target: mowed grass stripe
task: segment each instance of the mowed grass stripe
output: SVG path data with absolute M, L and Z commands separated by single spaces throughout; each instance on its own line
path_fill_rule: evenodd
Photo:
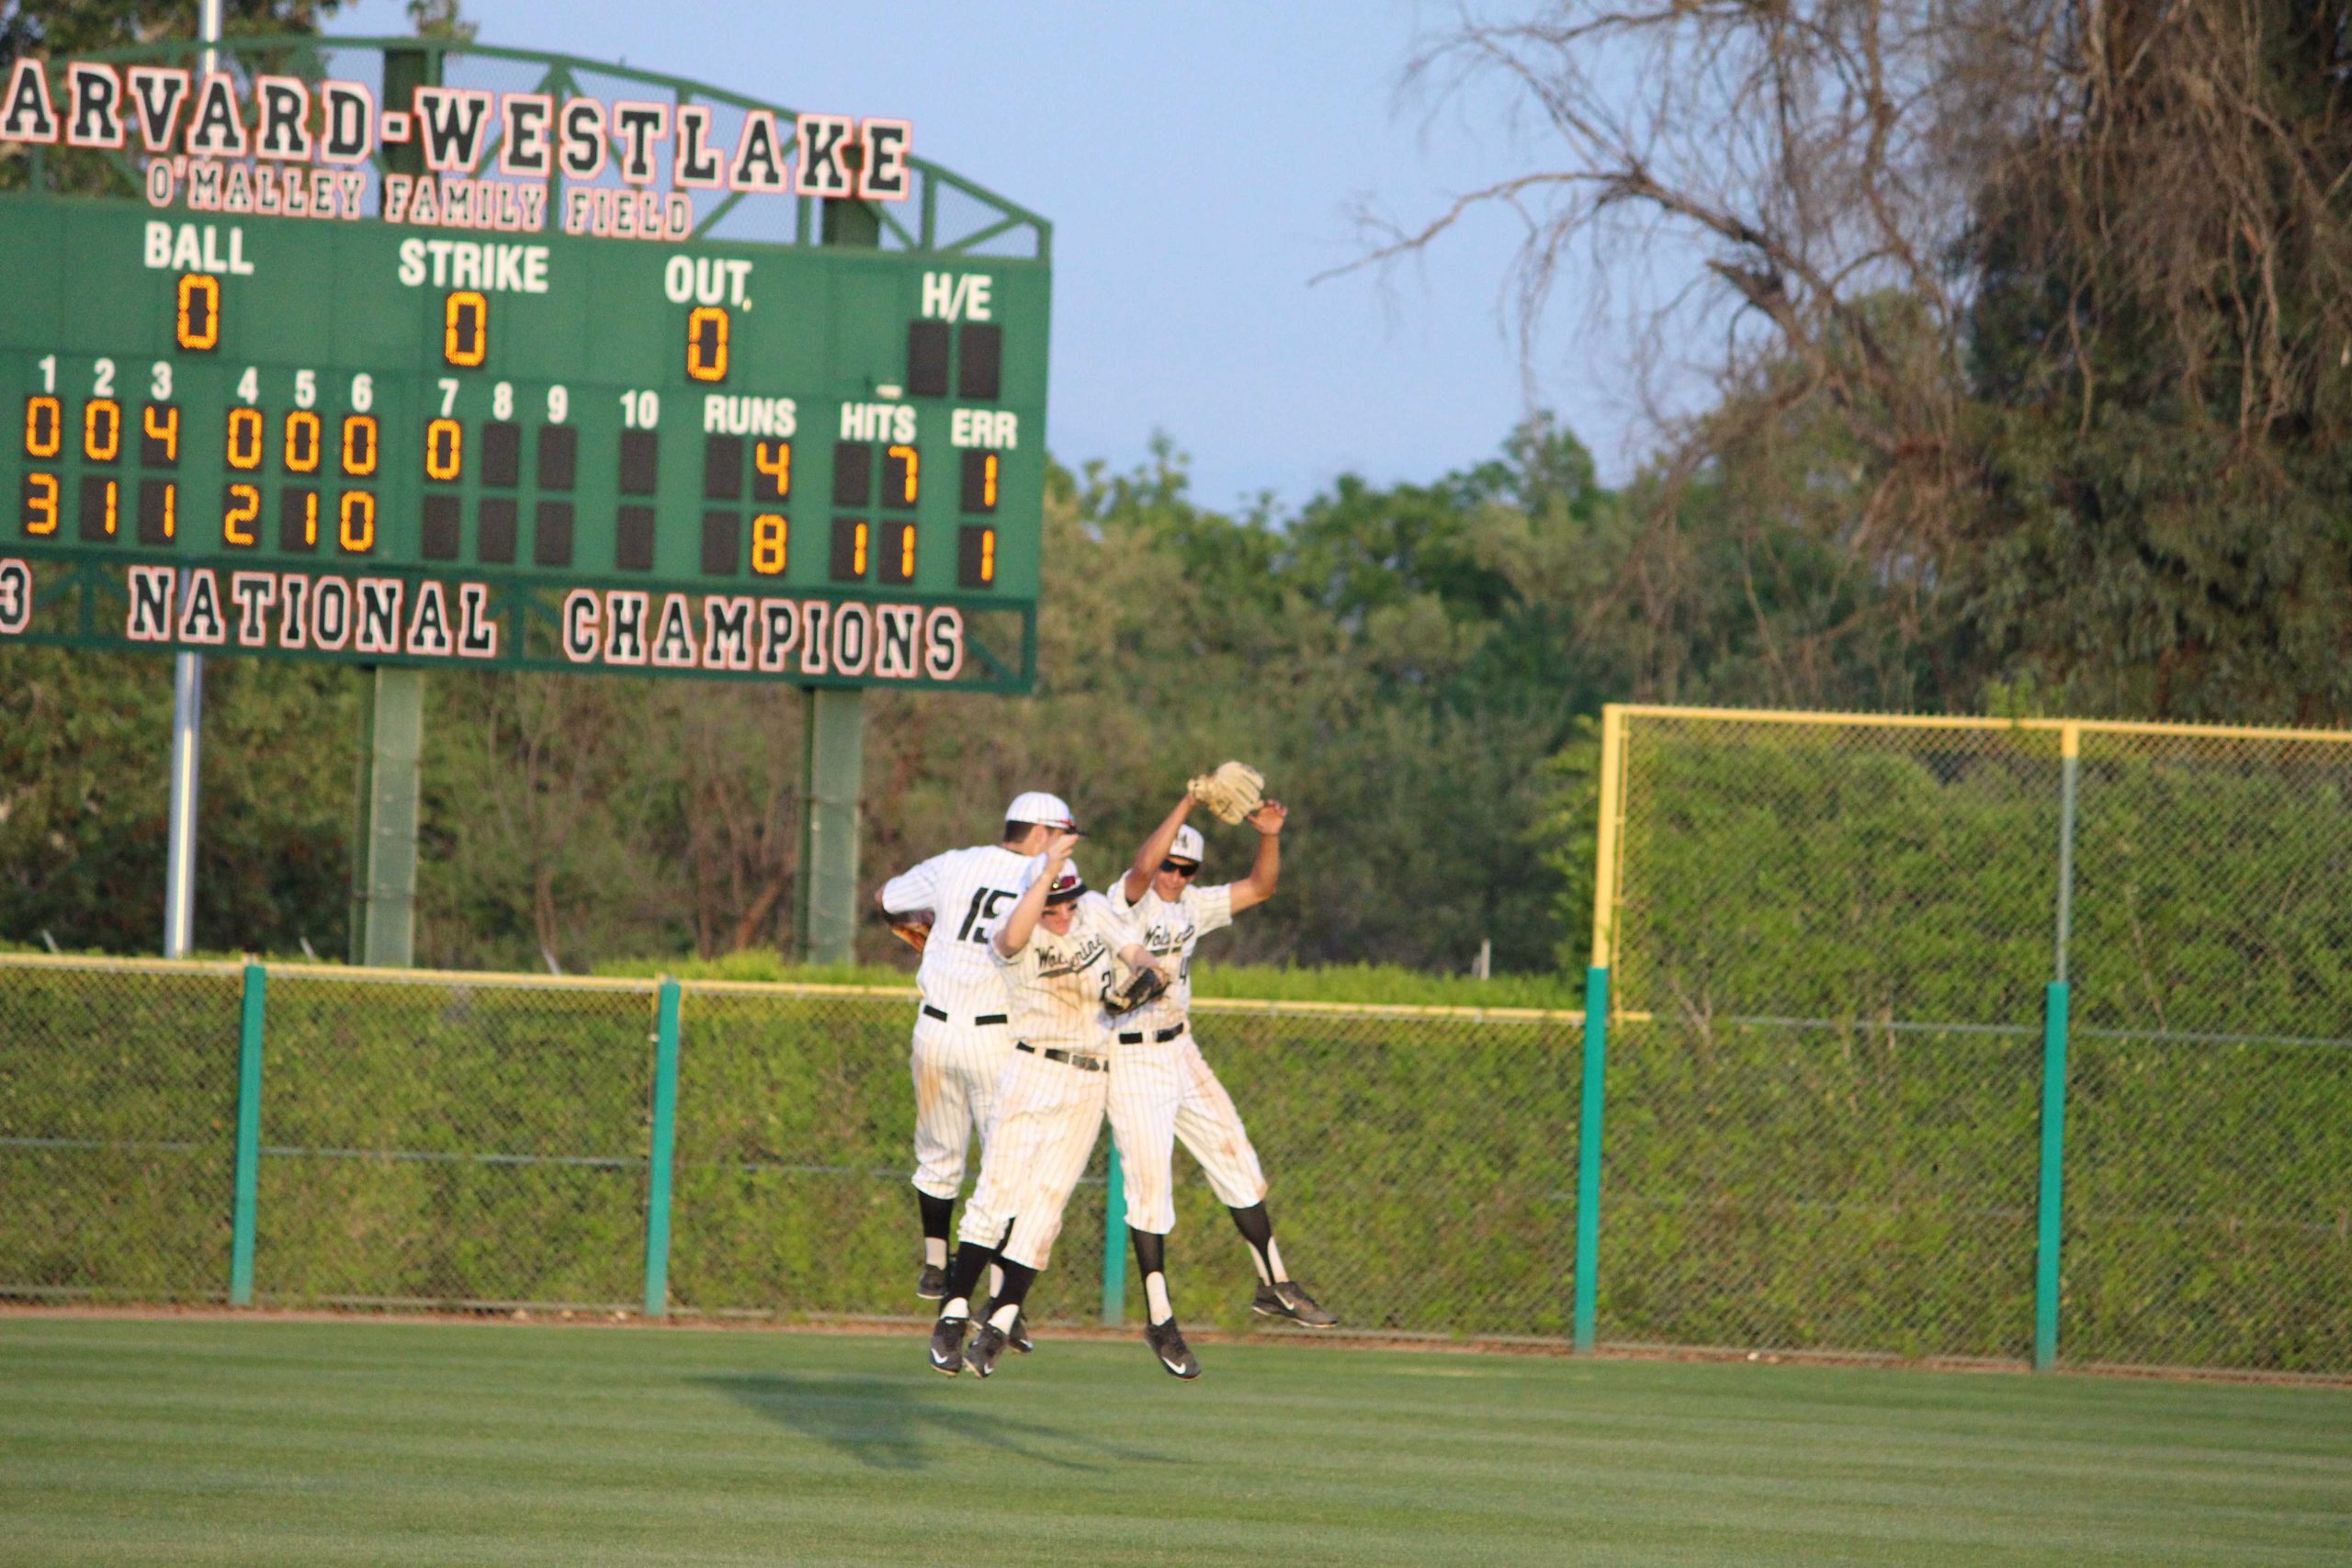
M 1051 1342 L 986 1383 L 924 1371 L 920 1339 L 384 1323 L 0 1318 L 0 1562 L 749 1562 L 1207 1563 L 1278 1557 L 1296 1563 L 2312 1563 L 2342 1562 L 2352 1542 L 2352 1398 L 2342 1391 L 1769 1366 L 1583 1362 L 1210 1343 L 1196 1386 L 1159 1374 L 1138 1342 Z

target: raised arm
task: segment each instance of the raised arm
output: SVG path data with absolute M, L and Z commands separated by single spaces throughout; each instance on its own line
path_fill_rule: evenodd
M 935 911 L 940 856 L 933 856 L 885 883 L 875 894 L 875 906 L 886 916 Z
M 1074 832 L 1057 832 L 1049 839 L 1045 853 L 1045 863 L 1005 918 L 992 940 L 997 951 L 1007 959 L 1018 955 L 1029 942 L 1054 884 L 1069 860 L 1080 836 Z
M 1280 835 L 1287 817 L 1286 807 L 1278 801 L 1267 800 L 1246 818 L 1260 835 L 1255 860 L 1249 876 L 1231 885 L 1231 906 L 1235 914 L 1270 899 L 1276 890 L 1280 869 Z
M 1129 905 L 1136 904 L 1150 885 L 1154 874 L 1169 853 L 1178 830 L 1183 826 L 1194 802 L 1188 793 L 1139 847 L 1135 861 L 1125 875 L 1123 889 L 1125 902 Z

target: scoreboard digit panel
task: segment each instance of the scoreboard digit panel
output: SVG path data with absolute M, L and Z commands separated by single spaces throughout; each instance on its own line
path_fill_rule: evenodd
M 46 443 L 44 422 L 0 449 L 11 490 L 36 471 L 54 479 L 76 507 L 87 480 L 144 477 L 176 487 L 171 533 L 81 532 L 83 543 L 140 544 L 189 562 L 247 563 L 338 554 L 389 567 L 479 566 L 569 578 L 633 573 L 697 592 L 740 591 L 758 578 L 853 594 L 862 586 L 1035 599 L 1043 469 L 1045 272 L 1028 265 L 746 244 L 683 247 L 553 236 L 466 237 L 358 224 L 176 220 L 118 204 L 16 197 L 0 216 L 0 264 L 13 282 L 0 309 L 0 378 L 25 420 L 56 423 L 73 440 Z M 783 547 L 775 514 L 820 537 L 839 520 L 867 525 L 870 548 L 838 570 L 824 550 Z M 173 450 L 130 450 L 108 431 L 169 423 Z M 967 528 L 995 534 L 984 581 L 958 563 Z M 278 527 L 281 513 L 308 513 L 314 491 L 336 526 Z M 23 414 L 32 399 L 55 399 L 55 413 Z

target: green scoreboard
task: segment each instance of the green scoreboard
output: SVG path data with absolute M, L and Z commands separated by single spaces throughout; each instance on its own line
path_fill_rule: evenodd
M 24 149 L 32 188 L 0 195 L 0 639 L 401 664 L 596 671 L 834 684 L 1025 690 L 1034 679 L 1049 304 L 1048 231 L 1042 221 L 912 157 L 906 122 L 803 114 L 615 67 L 612 96 L 581 92 L 583 63 L 514 51 L 479 51 L 506 71 L 504 89 L 347 72 L 353 44 L 243 44 L 212 73 L 167 54 L 18 64 L 0 105 L 0 141 Z M 774 233 L 727 237 L 726 220 L 765 205 Z

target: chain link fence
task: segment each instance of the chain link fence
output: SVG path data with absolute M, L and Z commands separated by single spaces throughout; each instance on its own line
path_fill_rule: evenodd
M 2143 726 L 1615 708 L 1596 956 L 1611 981 L 1607 1166 L 1598 1303 L 1601 1338 L 1993 1358 L 2346 1372 L 2352 1366 L 2352 736 Z M 2064 1111 L 2045 1124 L 2045 1076 Z
M 678 984 L 673 1134 L 658 1159 L 662 983 L 1 957 L 0 1155 L 0 1295 L 337 1306 L 683 1313 L 713 1316 L 912 1317 L 919 1248 L 910 1177 L 912 1109 L 907 1063 L 914 993 L 695 982 Z M 1363 1333 L 1555 1337 L 1565 1331 L 1575 1170 L 1574 1015 L 1203 1002 L 1195 1027 L 1239 1104 L 1267 1167 L 1284 1257 Z M 1173 1251 L 1180 1310 L 1203 1324 L 1246 1326 L 1255 1275 L 1229 1219 L 1179 1153 L 1183 1198 Z M 1105 1224 L 1125 1240 L 1109 1201 L 1106 1137 L 1072 1201 L 1053 1266 L 1030 1297 L 1039 1322 L 1096 1321 L 1103 1312 Z M 255 987 L 251 1201 L 238 1217 L 241 998 Z M 657 1207 L 668 1219 L 661 1285 L 649 1289 L 649 1238 Z M 253 1259 L 244 1291 L 232 1285 L 240 1222 Z
M 1605 719 L 1593 1016 L 1202 1000 L 1193 1025 L 1264 1156 L 1284 1258 L 1355 1333 L 2352 1373 L 2352 738 L 2282 732 L 1612 708 Z M 914 1319 L 910 991 L 0 957 L 0 1296 Z M 1031 1306 L 1041 1323 L 1094 1321 L 1120 1301 L 1124 1245 L 1102 1141 Z M 1234 1227 L 1181 1152 L 1174 1297 L 1188 1321 L 1242 1328 L 1255 1279 Z
M 238 1107 L 240 976 L 233 964 L 124 963 L 103 966 L 9 967 L 0 984 L 0 1277 L 10 1294 L 53 1301 L 219 1301 L 227 1298 L 231 1276 L 232 1155 Z

